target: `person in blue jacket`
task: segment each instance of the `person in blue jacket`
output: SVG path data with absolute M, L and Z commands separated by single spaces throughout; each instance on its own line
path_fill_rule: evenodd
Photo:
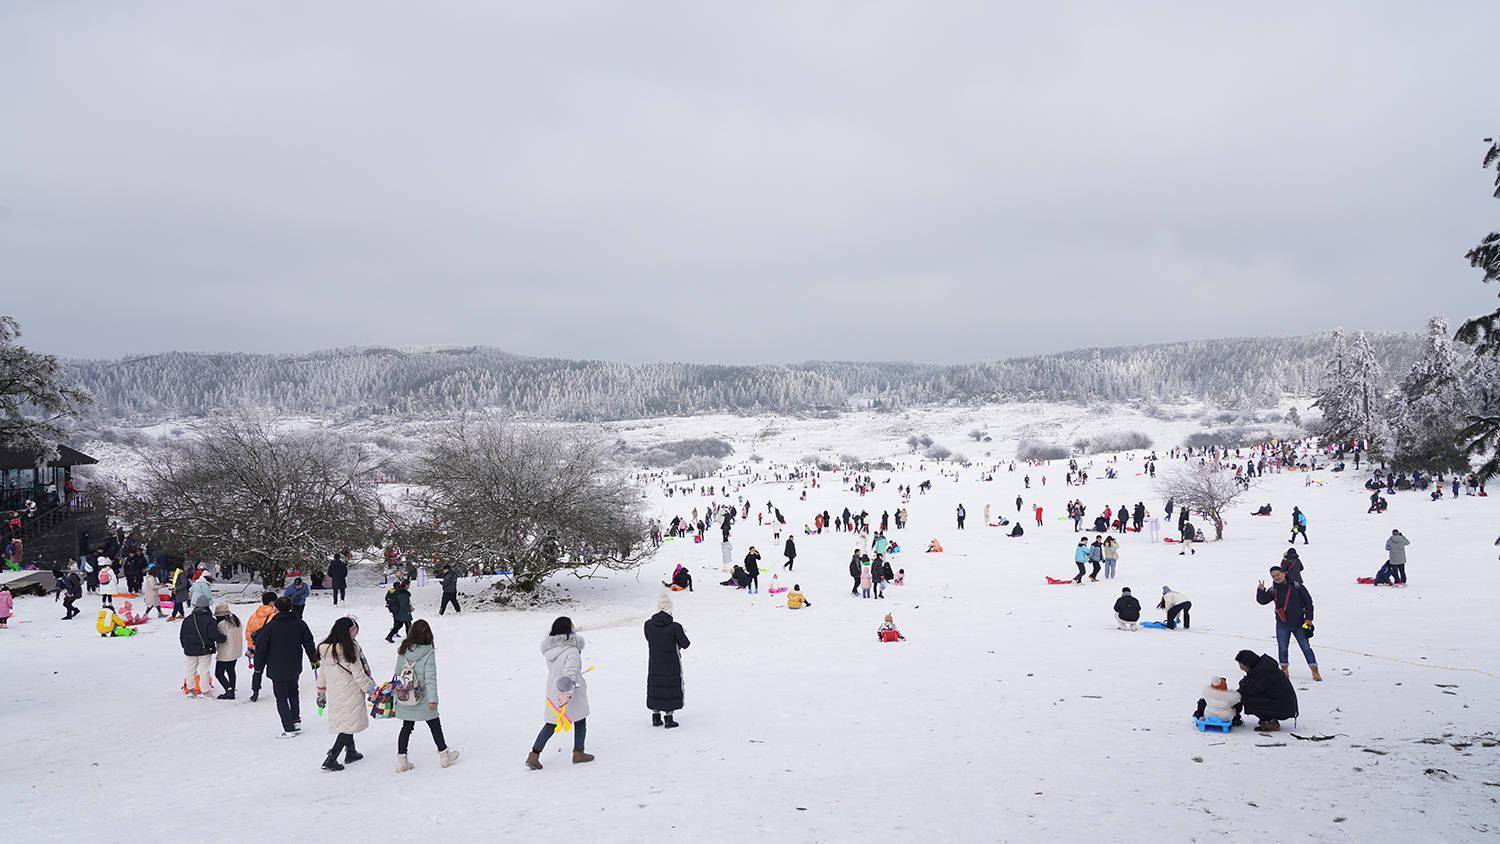
M 306 604 L 310 593 L 310 586 L 300 577 L 296 577 L 293 582 L 285 588 L 283 596 L 289 600 L 292 606 L 292 613 L 296 618 L 301 619 L 304 613 Z
M 1074 579 L 1074 583 L 1080 583 L 1086 572 L 1086 565 L 1089 561 L 1090 550 L 1087 537 L 1080 537 L 1078 545 L 1075 550 L 1075 563 L 1078 569 L 1077 575 Z

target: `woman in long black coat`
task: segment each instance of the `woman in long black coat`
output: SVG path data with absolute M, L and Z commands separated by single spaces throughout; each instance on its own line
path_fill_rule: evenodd
M 658 603 L 658 612 L 644 623 L 644 632 L 649 648 L 646 705 L 652 712 L 652 725 L 673 728 L 678 726 L 673 714 L 684 706 L 684 690 L 679 650 L 689 647 L 690 643 L 681 624 L 674 621 L 671 614 L 672 604 L 670 596 L 663 593 Z

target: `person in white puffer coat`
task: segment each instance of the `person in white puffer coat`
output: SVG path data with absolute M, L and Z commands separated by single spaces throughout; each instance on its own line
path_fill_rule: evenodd
M 1238 723 L 1240 718 L 1241 697 L 1238 691 L 1228 688 L 1226 677 L 1214 677 L 1203 691 L 1195 712 L 1195 718 L 1201 719 L 1207 717 L 1214 718 L 1227 723 Z
M 344 763 L 352 763 L 364 757 L 355 749 L 354 734 L 365 730 L 369 723 L 367 697 L 376 689 L 365 657 L 356 640 L 359 628 L 353 618 L 343 617 L 335 622 L 328 636 L 318 648 L 320 668 L 317 674 L 317 698 L 320 709 L 326 706 L 330 733 L 335 733 L 337 737 L 322 766 L 327 771 L 341 771 L 344 767 L 338 760 L 339 751 L 345 751 Z
M 570 618 L 560 617 L 554 621 L 550 633 L 541 644 L 541 650 L 548 667 L 546 690 L 546 723 L 538 735 L 526 760 L 527 767 L 535 771 L 542 768 L 539 756 L 559 725 L 559 713 L 572 724 L 574 735 L 572 760 L 575 764 L 591 762 L 596 757 L 585 752 L 586 720 L 589 714 L 589 704 L 581 661 L 581 651 L 585 643 L 576 633 Z

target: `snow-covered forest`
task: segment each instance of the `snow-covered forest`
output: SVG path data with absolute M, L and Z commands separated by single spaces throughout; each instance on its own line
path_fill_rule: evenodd
M 1309 395 L 1318 388 L 1333 349 L 1330 335 L 1301 337 L 1205 340 L 1121 348 L 1084 349 L 1040 356 L 958 365 L 903 363 L 816 362 L 788 365 L 725 366 L 708 363 L 621 363 L 519 357 L 490 347 L 431 349 L 357 348 L 296 355 L 170 353 L 113 360 L 70 360 L 67 374 L 96 398 L 90 413 L 107 421 L 142 421 L 209 413 L 248 404 L 281 412 L 355 418 L 380 413 L 424 414 L 488 407 L 561 420 L 609 420 L 717 412 L 799 413 L 825 409 L 898 408 L 957 401 L 1040 400 L 1209 400 L 1226 407 L 1273 404 L 1286 394 Z M 1383 373 L 1405 373 L 1424 351 L 1419 334 L 1367 334 L 1368 344 Z

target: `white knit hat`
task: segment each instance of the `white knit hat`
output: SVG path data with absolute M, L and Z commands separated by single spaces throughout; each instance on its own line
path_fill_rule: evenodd
M 659 611 L 664 612 L 671 615 L 673 611 L 673 604 L 670 595 L 664 591 L 660 596 L 657 603 L 657 607 Z

